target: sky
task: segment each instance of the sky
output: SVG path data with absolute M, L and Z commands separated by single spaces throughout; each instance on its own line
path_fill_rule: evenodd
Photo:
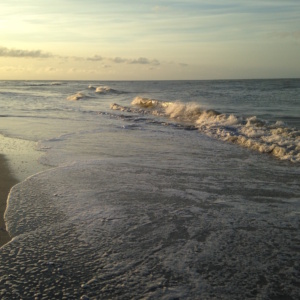
M 41 0 L 2 0 L 0 6 L 0 80 L 31 80 L 35 79 L 48 80 L 184 80 L 229 79 L 279 78 L 300 78 L 300 0 L 159 0 Z

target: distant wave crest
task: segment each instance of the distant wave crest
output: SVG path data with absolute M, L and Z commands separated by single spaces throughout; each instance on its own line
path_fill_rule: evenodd
M 96 88 L 95 91 L 97 93 L 102 94 L 117 93 L 118 93 L 118 91 L 107 86 L 100 86 Z
M 102 95 L 116 94 L 120 94 L 123 93 L 119 91 L 109 87 L 110 86 L 98 86 L 98 87 L 91 85 L 89 85 L 87 89 L 83 91 L 80 91 L 74 94 L 67 97 L 67 100 L 74 101 L 91 98 L 95 98 L 95 94 Z M 93 93 L 91 91 L 92 89 Z
M 232 114 L 225 114 L 212 110 L 208 110 L 202 109 L 200 105 L 192 102 L 188 103 L 176 102 L 166 102 L 148 98 L 136 97 L 132 102 L 133 107 L 126 107 L 116 104 L 111 105 L 111 109 L 134 113 L 145 114 L 150 114 L 168 118 L 187 125 L 188 126 L 193 125 L 200 131 L 211 137 L 224 141 L 229 142 L 263 153 L 268 153 L 282 160 L 288 160 L 292 162 L 300 162 L 300 131 L 289 127 L 281 121 L 270 123 L 264 120 L 259 119 L 254 116 L 247 118 L 236 116 Z
M 32 82 L 24 83 L 25 86 L 42 87 L 45 86 L 59 86 L 64 84 L 61 82 L 50 82 L 44 81 L 42 82 Z
M 71 101 L 75 101 L 83 99 L 90 98 L 87 95 L 82 92 L 78 92 L 74 94 L 67 97 L 67 100 Z

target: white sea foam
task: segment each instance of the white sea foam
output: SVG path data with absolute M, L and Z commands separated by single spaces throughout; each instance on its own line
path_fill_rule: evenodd
M 300 162 L 300 134 L 299 130 L 286 127 L 284 123 L 279 121 L 271 123 L 259 119 L 255 116 L 246 118 L 239 117 L 232 114 L 229 115 L 220 113 L 214 110 L 203 110 L 200 105 L 196 103 L 166 102 L 148 98 L 136 97 L 132 102 L 133 107 L 128 107 L 115 104 L 111 105 L 111 109 L 143 114 L 152 114 L 158 116 L 166 117 L 181 122 L 193 124 L 201 131 L 212 137 L 225 141 L 229 141 L 247 148 L 258 151 L 262 153 L 269 153 L 282 160 L 288 160 L 294 162 Z M 139 109 L 134 108 L 139 106 Z
M 71 101 L 75 101 L 88 98 L 88 97 L 85 93 L 81 92 L 78 92 L 74 94 L 67 97 L 67 100 Z
M 105 94 L 114 93 L 118 92 L 116 90 L 111 88 L 107 86 L 100 86 L 96 88 L 95 92 L 99 94 Z
M 279 202 L 272 206 L 263 202 L 264 196 L 257 193 L 257 178 L 253 188 L 255 192 L 244 200 L 239 193 L 244 194 L 246 189 L 251 190 L 252 183 L 247 176 L 238 180 L 243 183 L 243 189 L 233 188 L 236 194 L 226 193 L 229 186 L 217 172 L 210 181 L 211 194 L 202 190 L 207 183 L 184 173 L 159 166 L 148 168 L 119 160 L 113 159 L 104 161 L 89 161 L 52 169 L 29 178 L 12 189 L 6 216 L 9 231 L 15 238 L 1 249 L 0 264 L 0 280 L 6 284 L 5 296 L 13 298 L 32 298 L 38 285 L 40 295 L 52 299 L 68 294 L 78 299 L 85 293 L 92 298 L 129 298 L 169 299 L 175 296 L 187 299 L 213 298 L 236 299 L 256 286 L 262 275 L 268 283 L 267 289 L 261 286 L 257 291 L 259 295 L 275 293 L 279 283 L 284 283 L 291 295 L 298 295 L 293 283 L 297 276 L 297 248 L 293 247 L 297 234 L 297 218 L 290 213 L 290 205 L 296 210 L 297 204 Z M 283 183 L 269 192 L 275 195 L 288 186 Z M 279 255 L 274 255 L 275 244 Z M 286 229 L 278 232 L 278 226 Z M 273 268 L 272 273 L 264 271 Z
M 137 105 L 141 107 L 148 108 L 152 108 L 163 107 L 167 105 L 167 102 L 160 101 L 153 99 L 145 98 L 141 97 L 138 96 L 137 98 L 136 96 L 132 102 L 132 105 Z

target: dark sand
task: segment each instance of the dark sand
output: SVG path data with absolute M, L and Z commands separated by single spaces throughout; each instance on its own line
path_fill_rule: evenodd
M 19 182 L 12 176 L 12 175 L 9 169 L 8 164 L 6 160 L 3 155 L 0 155 L 0 247 L 6 243 L 11 239 L 5 228 L 4 215 L 7 203 L 7 197 L 12 186 Z

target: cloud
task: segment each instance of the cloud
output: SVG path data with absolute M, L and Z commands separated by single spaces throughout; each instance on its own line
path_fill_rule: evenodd
M 0 47 L 0 57 L 7 57 L 26 58 L 49 58 L 54 56 L 50 53 L 46 53 L 40 50 L 27 50 L 15 49 L 11 49 L 4 47 Z
M 156 65 L 160 65 L 160 62 L 158 60 L 154 59 L 155 60 L 150 60 L 146 58 L 142 57 L 140 57 L 140 58 L 132 60 L 128 63 L 133 64 L 143 64 Z
M 129 60 L 124 58 L 118 57 L 114 57 L 116 58 L 112 58 L 108 59 L 115 63 L 125 63 Z
M 145 57 L 140 57 L 135 59 L 131 59 L 119 57 L 113 57 L 115 58 L 107 57 L 103 57 L 100 55 L 96 55 L 89 57 L 67 56 L 63 56 L 57 55 L 39 50 L 35 50 L 11 49 L 6 47 L 0 46 L 0 57 L 4 57 L 27 58 L 54 58 L 65 61 L 71 60 L 80 61 L 87 61 L 98 62 L 103 61 L 101 62 L 109 61 L 118 64 L 142 65 L 158 66 L 162 64 L 156 59 L 149 59 Z M 107 68 L 111 66 L 103 64 Z
M 106 69 L 111 68 L 111 66 L 106 64 L 101 65 L 104 66 L 102 67 Z
M 295 31 L 291 32 L 277 32 L 272 34 L 272 36 L 282 38 L 289 38 L 300 39 L 300 31 Z
M 88 57 L 87 60 L 90 61 L 102 61 L 103 59 L 103 57 L 99 55 L 95 55 L 92 57 Z
M 160 65 L 160 62 L 156 59 L 151 60 L 147 58 L 143 57 L 141 57 L 137 59 L 129 59 L 118 57 L 114 57 L 116 58 L 110 58 L 108 59 L 115 63 L 120 63 L 133 64 L 150 65 L 156 66 Z

